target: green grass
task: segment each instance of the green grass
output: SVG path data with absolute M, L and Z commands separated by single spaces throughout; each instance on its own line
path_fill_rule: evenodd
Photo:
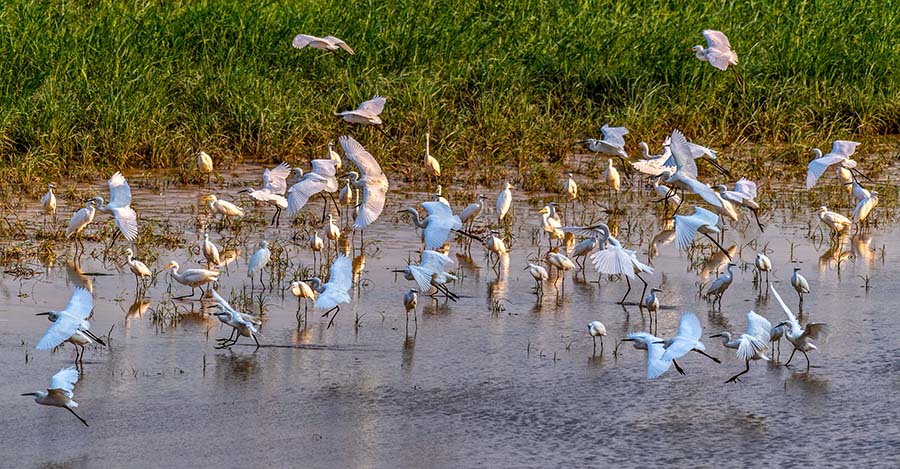
M 576 138 L 596 135 L 604 122 L 630 127 L 629 146 L 637 153 L 637 141 L 659 142 L 675 126 L 695 140 L 727 150 L 777 143 L 776 158 L 787 164 L 806 162 L 810 145 L 828 146 L 831 139 L 850 137 L 865 140 L 900 133 L 900 3 L 888 0 L 840 1 L 573 2 L 525 1 L 511 3 L 466 1 L 353 1 L 255 2 L 223 1 L 9 1 L 0 6 L 0 171 L 33 178 L 88 177 L 98 170 L 128 167 L 162 168 L 190 166 L 200 148 L 226 164 L 245 159 L 298 162 L 323 155 L 325 142 L 350 131 L 394 170 L 420 159 L 425 130 L 433 132 L 433 152 L 451 173 L 456 169 L 483 169 L 491 162 L 525 170 L 539 162 L 561 162 Z M 695 59 L 689 47 L 702 42 L 701 29 L 724 30 L 739 55 L 746 88 L 741 90 L 730 73 L 722 73 Z M 370 129 L 349 128 L 331 113 L 353 107 L 376 93 L 388 97 L 384 118 L 391 142 Z M 315 50 L 294 50 L 289 42 L 297 32 L 343 37 L 358 53 L 345 61 Z

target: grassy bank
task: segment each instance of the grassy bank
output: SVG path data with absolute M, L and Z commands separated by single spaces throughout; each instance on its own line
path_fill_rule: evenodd
M 321 155 L 326 141 L 350 130 L 395 170 L 420 157 L 426 128 L 434 134 L 433 152 L 449 166 L 472 167 L 490 160 L 524 168 L 536 162 L 560 162 L 576 137 L 594 136 L 605 121 L 632 129 L 631 149 L 640 140 L 657 142 L 676 125 L 697 141 L 726 149 L 742 148 L 748 143 L 779 144 L 775 157 L 789 164 L 808 160 L 808 146 L 826 145 L 836 137 L 871 138 L 900 133 L 900 4 L 893 1 L 808 1 L 694 2 L 691 6 L 658 5 L 654 2 L 515 2 L 505 7 L 486 2 L 400 1 L 214 2 L 20 1 L 0 5 L 0 167 L 38 178 L 89 175 L 95 170 L 128 167 L 175 167 L 193 162 L 192 155 L 201 147 L 221 160 L 255 159 L 295 161 Z M 739 55 L 746 89 L 739 89 L 730 73 L 720 73 L 695 59 L 688 47 L 702 42 L 701 29 L 723 29 Z M 376 93 L 389 97 L 384 117 L 392 142 L 367 129 L 349 129 L 331 113 L 352 107 Z M 291 49 L 291 38 L 298 32 L 342 37 L 358 52 L 346 61 L 317 51 Z

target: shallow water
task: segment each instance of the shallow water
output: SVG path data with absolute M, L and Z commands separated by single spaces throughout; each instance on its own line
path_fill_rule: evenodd
M 66 252 L 34 278 L 0 277 L 0 434 L 4 440 L 2 465 L 72 467 L 263 465 L 303 467 L 644 466 L 657 463 L 683 466 L 744 465 L 897 465 L 900 428 L 896 423 L 900 318 L 893 292 L 900 278 L 894 246 L 900 232 L 891 222 L 870 231 L 869 255 L 849 256 L 840 266 L 828 260 L 828 246 L 806 237 L 811 206 L 796 215 L 787 195 L 764 219 L 768 229 L 761 236 L 754 226 L 726 232 L 726 246 L 736 244 L 741 264 L 753 261 L 756 246 L 767 245 L 776 268 L 771 280 L 793 308 L 798 301 L 789 284 L 791 250 L 811 285 L 803 320 L 830 323 L 833 337 L 809 355 L 815 368 L 806 373 L 802 355 L 793 371 L 774 363 L 754 363 L 742 383 L 723 384 L 744 366 L 716 339 L 705 339 L 709 353 L 723 360 L 720 366 L 697 354 L 679 360 L 687 376 L 671 371 L 653 382 L 645 379 L 645 353 L 624 345 L 614 357 L 615 340 L 649 325 L 637 306 L 616 304 L 626 289 L 624 283 L 566 274 L 564 298 L 547 282 L 543 300 L 532 293 L 533 280 L 522 268 L 539 250 L 531 241 L 539 227 L 538 202 L 549 196 L 516 197 L 518 225 L 511 253 L 498 278 L 477 243 L 469 260 L 453 247 L 463 277 L 452 289 L 464 297 L 456 303 L 420 301 L 418 322 L 406 325 L 401 298 L 411 284 L 393 273 L 420 247 L 416 231 L 395 212 L 426 195 L 394 191 L 382 218 L 365 233 L 367 259 L 352 305 L 343 307 L 333 326 L 310 310 L 310 326 L 297 331 L 295 298 L 278 288 L 263 293 L 267 308 L 258 351 L 247 337 L 230 350 L 214 350 L 215 338 L 229 334 L 214 317 L 202 314 L 200 301 L 169 301 L 170 296 L 189 293 L 163 273 L 147 295 L 148 304 L 135 303 L 133 275 L 103 261 L 99 245 L 90 244 L 79 265 L 84 273 L 113 273 L 108 276 L 90 276 L 95 299 L 93 330 L 102 335 L 112 327 L 110 348 L 87 350 L 82 377 L 75 389 L 80 414 L 92 425 L 87 429 L 61 409 L 39 406 L 19 394 L 44 388 L 54 372 L 71 364 L 75 353 L 69 344 L 52 353 L 33 349 L 50 322 L 34 313 L 63 307 L 78 276 L 66 267 Z M 658 336 L 672 336 L 681 310 L 698 312 L 706 336 L 723 330 L 742 331 L 750 308 L 776 322 L 783 318 L 776 303 L 753 287 L 753 268 L 739 269 L 718 313 L 697 296 L 698 275 L 671 242 L 658 245 L 649 282 L 664 289 Z M 192 247 L 199 238 L 192 207 L 201 191 L 191 186 L 166 188 L 161 194 L 134 178 L 135 206 L 145 220 L 160 218 L 174 224 Z M 305 228 L 296 229 L 301 247 L 287 242 L 292 230 L 263 227 L 245 239 L 240 256 L 219 284 L 227 297 L 249 287 L 245 266 L 259 239 L 282 240 L 292 261 L 284 284 L 312 262 Z M 660 223 L 649 209 L 650 195 L 623 195 L 618 237 L 643 259 Z M 599 318 L 609 329 L 603 356 L 594 357 L 585 324 Z M 155 269 L 174 259 L 189 267 L 198 265 L 197 250 L 162 251 Z M 177 305 L 181 321 L 154 321 L 152 312 L 163 304 Z M 243 204 L 246 210 L 270 217 L 270 209 Z M 584 220 L 607 218 L 591 205 Z M 309 210 L 313 219 L 321 215 L 321 201 L 315 200 Z M 60 224 L 74 209 L 74 204 L 60 207 Z M 639 301 L 640 283 L 635 282 L 629 301 Z M 716 265 L 708 265 L 705 281 L 715 277 Z M 228 229 L 210 236 L 219 244 Z M 782 363 L 791 348 L 782 343 Z M 848 240 L 839 251 L 853 251 Z M 867 275 L 873 289 L 862 288 Z M 495 302 L 504 310 L 492 315 Z

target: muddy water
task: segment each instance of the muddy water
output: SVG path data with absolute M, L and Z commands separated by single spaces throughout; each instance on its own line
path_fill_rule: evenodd
M 343 308 L 332 328 L 312 310 L 308 327 L 297 330 L 295 299 L 277 288 L 260 293 L 267 308 L 258 351 L 245 340 L 230 350 L 214 350 L 215 338 L 229 334 L 197 301 L 172 301 L 169 297 L 190 292 L 163 273 L 143 303 L 135 300 L 133 276 L 102 258 L 99 245 L 89 243 L 79 262 L 84 278 L 66 266 L 71 250 L 31 279 L 0 276 L 0 430 L 4 466 L 169 466 L 384 467 L 744 465 L 751 461 L 765 465 L 898 465 L 900 427 L 896 423 L 900 319 L 896 297 L 900 231 L 888 222 L 834 251 L 807 236 L 810 206 L 795 213 L 787 197 L 765 216 L 766 233 L 744 225 L 725 234 L 742 263 L 752 262 L 756 247 L 767 245 L 776 267 L 772 280 L 793 307 L 797 300 L 788 282 L 794 258 L 811 283 L 812 293 L 805 301 L 805 319 L 830 323 L 835 334 L 809 357 L 820 368 L 790 370 L 778 364 L 754 363 L 741 384 L 723 384 L 744 366 L 715 339 L 705 339 L 709 353 L 723 360 L 720 366 L 698 355 L 681 359 L 686 377 L 671 371 L 655 381 L 645 380 L 645 353 L 623 345 L 614 357 L 614 342 L 628 332 L 647 329 L 647 319 L 635 305 L 617 305 L 626 285 L 567 273 L 564 297 L 548 282 L 542 300 L 532 293 L 533 280 L 522 268 L 537 252 L 539 195 L 527 201 L 519 194 L 514 213 L 520 222 L 509 258 L 496 274 L 476 244 L 469 259 L 454 245 L 461 280 L 453 288 L 463 297 L 456 303 L 420 301 L 419 321 L 406 326 L 401 297 L 411 284 L 389 271 L 402 266 L 419 246 L 418 235 L 395 211 L 424 198 L 424 194 L 393 192 L 384 215 L 366 234 L 366 260 L 352 304 Z M 673 335 L 680 311 L 697 311 L 707 335 L 723 330 L 742 331 L 747 310 L 754 309 L 774 322 L 783 318 L 772 299 L 755 291 L 752 268 L 739 269 L 718 313 L 697 296 L 696 281 L 712 279 L 722 259 L 689 270 L 689 260 L 661 235 L 653 248 L 655 273 L 647 279 L 663 289 L 659 336 Z M 71 286 L 89 279 L 95 296 L 94 331 L 112 336 L 111 348 L 88 350 L 75 397 L 91 427 L 85 428 L 63 410 L 39 406 L 19 394 L 45 388 L 52 374 L 72 362 L 75 353 L 69 344 L 54 353 L 33 350 L 49 323 L 34 313 L 63 307 Z M 135 206 L 145 219 L 159 218 L 174 225 L 191 247 L 200 239 L 193 214 L 199 190 L 195 187 L 170 188 L 159 194 L 135 182 Z M 309 250 L 287 242 L 294 230 L 305 241 L 308 230 L 261 227 L 245 238 L 240 257 L 223 277 L 220 290 L 230 297 L 249 290 L 246 261 L 259 239 L 281 240 L 290 255 L 289 278 L 313 262 Z M 643 257 L 661 224 L 648 208 L 650 197 L 631 194 L 620 202 L 619 238 Z M 609 329 L 603 356 L 594 357 L 584 325 L 599 318 Z M 196 267 L 199 255 L 181 248 L 160 254 L 155 269 L 172 259 Z M 175 304 L 180 320 L 154 320 L 154 312 L 170 311 Z M 608 217 L 591 206 L 584 219 Z M 638 301 L 641 285 L 635 282 L 629 301 Z M 309 211 L 321 215 L 321 203 L 315 200 Z M 244 206 L 267 217 L 272 211 Z M 211 237 L 220 243 L 229 230 Z M 783 343 L 782 363 L 791 348 Z M 872 289 L 862 288 L 867 275 Z

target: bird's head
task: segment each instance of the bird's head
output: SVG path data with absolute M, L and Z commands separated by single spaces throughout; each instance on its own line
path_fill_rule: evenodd
M 662 292 L 664 291 L 658 288 L 651 288 L 651 293 L 658 292 Z
M 55 189 L 56 187 L 55 183 L 49 183 L 48 186 L 49 189 Z
M 728 332 L 722 332 L 712 335 L 710 335 L 709 338 L 719 338 L 724 337 L 730 340 L 730 338 L 731 334 Z
M 822 206 L 818 208 L 816 212 L 820 214 L 827 212 L 828 210 L 826 206 Z
M 797 272 L 801 270 L 801 268 L 799 267 L 794 267 L 793 270 L 793 272 Z
M 729 262 L 727 265 L 731 267 L 733 267 L 737 266 L 737 264 L 732 262 Z
M 415 288 L 410 288 L 408 293 L 418 293 L 418 290 Z
M 783 327 L 790 324 L 790 322 L 786 320 L 780 322 L 774 327 Z
M 179 266 L 179 264 L 175 261 L 171 261 L 162 269 L 164 270 L 168 269 L 173 268 L 177 269 Z
M 488 198 L 486 196 L 482 194 L 478 194 L 475 200 L 482 201 Z
M 126 256 L 130 257 L 134 255 L 134 253 L 132 249 L 131 248 L 127 248 L 125 252 L 126 254 Z
M 704 47 L 701 45 L 694 45 L 688 50 L 695 52 L 702 52 L 704 51 Z
M 537 212 L 537 213 L 542 214 L 549 214 L 550 212 L 550 210 L 549 206 L 544 206 L 544 207 Z
M 713 187 L 713 188 L 721 192 L 727 191 L 727 187 L 724 185 L 717 185 Z
M 55 322 L 58 318 L 58 312 L 54 311 L 46 311 L 48 312 L 37 313 L 36 316 L 46 315 L 51 322 Z

